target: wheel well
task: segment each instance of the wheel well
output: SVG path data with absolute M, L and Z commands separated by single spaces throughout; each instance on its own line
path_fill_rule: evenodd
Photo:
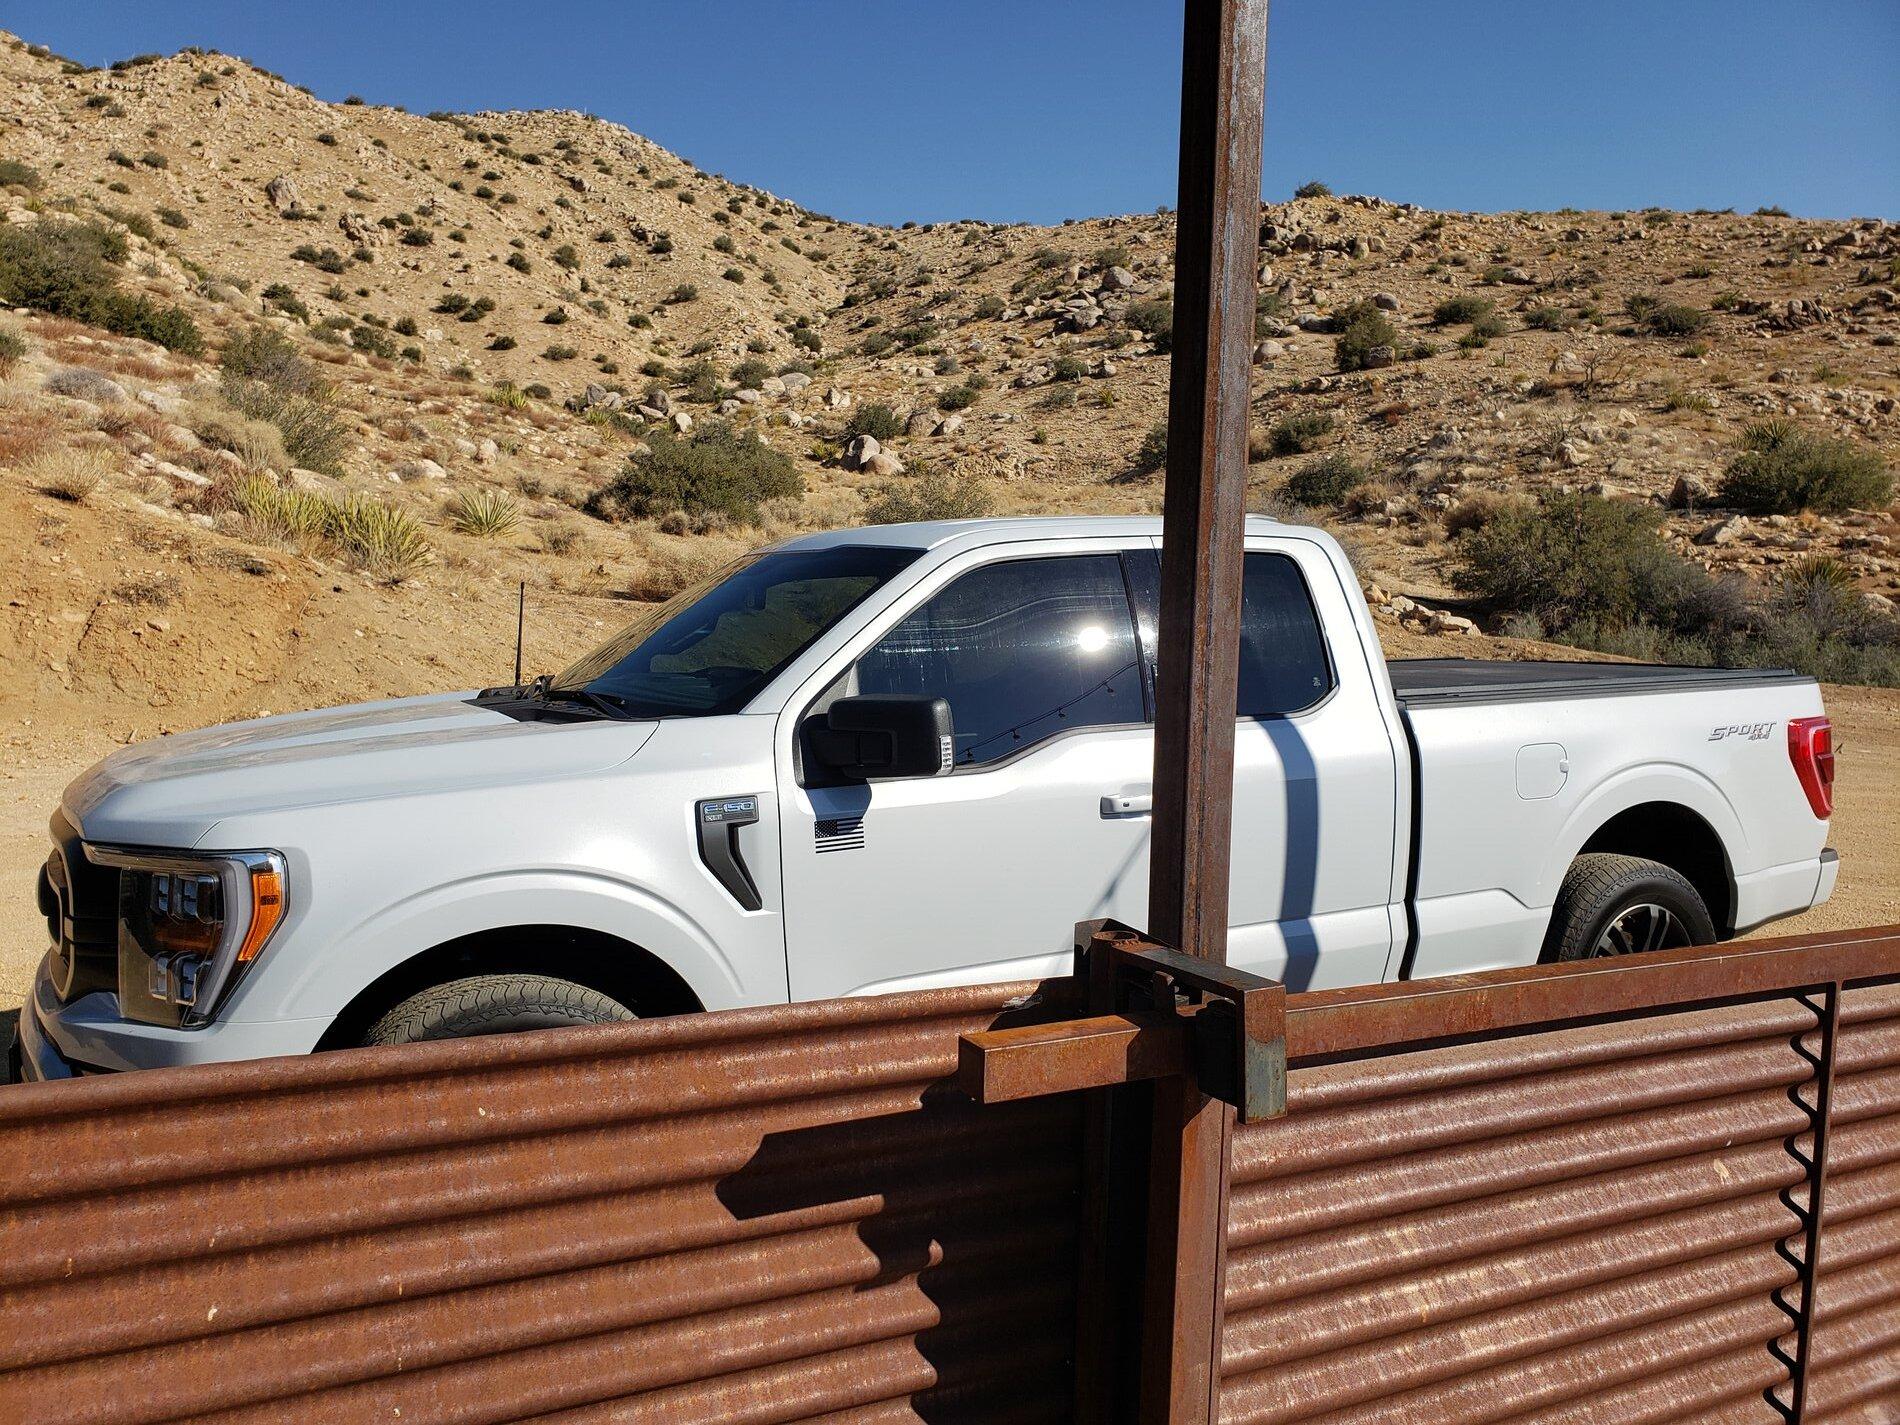
M 1718 834 L 1698 813 L 1676 803 L 1647 803 L 1625 810 L 1614 817 L 1590 837 L 1578 853 L 1609 852 L 1651 859 L 1675 870 L 1691 883 L 1703 900 L 1719 933 L 1726 935 L 1732 931 L 1731 882 L 1727 857 Z
M 318 1044 L 319 1050 L 357 1046 L 370 1025 L 395 1004 L 424 989 L 470 975 L 500 973 L 533 973 L 568 979 L 616 999 L 644 1017 L 701 1011 L 705 1007 L 677 972 L 642 947 L 601 932 L 561 925 L 522 925 L 484 931 L 439 944 L 394 967 L 363 989 L 339 1015 Z

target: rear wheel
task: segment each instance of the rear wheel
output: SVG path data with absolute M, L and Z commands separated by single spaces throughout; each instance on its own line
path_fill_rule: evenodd
M 626 1021 L 638 1018 L 632 1010 L 604 994 L 568 980 L 529 974 L 488 974 L 455 980 L 420 992 L 399 1003 L 372 1024 L 362 1040 L 364 1045 L 390 1045 Z
M 1717 936 L 1709 911 L 1695 888 L 1680 873 L 1656 861 L 1609 853 L 1588 853 L 1575 859 L 1559 890 L 1542 956 L 1545 961 L 1571 961 L 1715 943 Z

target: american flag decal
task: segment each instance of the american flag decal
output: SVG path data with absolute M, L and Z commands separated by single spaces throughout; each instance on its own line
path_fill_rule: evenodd
M 865 845 L 862 817 L 850 817 L 834 819 L 818 819 L 815 824 L 815 850 L 819 853 L 856 849 L 860 849 Z

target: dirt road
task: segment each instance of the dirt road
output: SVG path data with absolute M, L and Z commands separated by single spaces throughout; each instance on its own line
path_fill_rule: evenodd
M 1765 928 L 1761 934 L 1780 934 L 1802 929 L 1831 929 L 1900 922 L 1900 692 L 1832 686 L 1826 690 L 1827 705 L 1835 723 L 1839 762 L 1833 841 L 1842 854 L 1842 871 L 1834 899 L 1811 914 Z M 9 740 L 0 770 L 0 1015 L 19 1005 L 45 945 L 45 928 L 33 904 L 33 878 L 47 851 L 46 824 L 63 785 L 114 745 L 106 736 L 63 741 L 56 756 L 36 749 L 36 739 L 23 735 Z

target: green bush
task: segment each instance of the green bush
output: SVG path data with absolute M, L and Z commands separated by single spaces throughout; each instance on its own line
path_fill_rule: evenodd
M 1459 346 L 1468 349 L 1482 348 L 1492 339 L 1507 334 L 1509 324 L 1501 313 L 1490 311 L 1473 320 L 1465 334 L 1459 338 Z
M 580 264 L 578 252 L 572 244 L 561 244 L 551 255 L 551 259 L 557 266 L 570 271 L 578 268 Z
M 1330 197 L 1334 191 L 1324 181 L 1312 180 L 1299 186 L 1294 193 L 1295 199 L 1305 199 Z
M 4 378 L 11 370 L 13 366 L 27 354 L 29 347 L 24 337 L 10 327 L 0 326 L 0 378 Z
M 255 328 L 230 341 L 221 357 L 222 393 L 229 406 L 249 419 L 267 422 L 279 430 L 288 459 L 297 466 L 337 475 L 348 444 L 348 430 L 331 405 L 330 393 L 313 364 L 303 358 L 286 338 L 267 328 Z
M 1668 565 L 1681 562 L 1659 538 L 1660 515 L 1645 507 L 1582 494 L 1554 495 L 1540 504 L 1509 504 L 1499 508 L 1479 527 L 1457 539 L 1453 547 L 1453 582 L 1497 609 L 1532 614 L 1554 630 L 1588 619 L 1623 625 L 1657 602 L 1651 595 L 1669 574 Z
M 610 520 L 656 518 L 679 511 L 692 515 L 721 515 L 742 523 L 756 524 L 761 501 L 802 495 L 804 483 L 790 457 L 754 437 L 737 432 L 725 422 L 708 420 L 684 438 L 662 426 L 648 437 L 647 450 L 634 452 L 621 472 L 586 501 L 587 512 Z
M 1335 343 L 1335 357 L 1339 370 L 1343 372 L 1366 369 L 1371 365 L 1374 348 L 1385 347 L 1396 360 L 1398 332 L 1384 312 L 1368 299 L 1352 303 L 1337 316 L 1340 332 Z
M 227 377 L 248 378 L 264 382 L 283 390 L 300 394 L 313 394 L 321 385 L 314 365 L 301 355 L 295 343 L 271 327 L 251 327 L 228 342 L 220 357 L 220 369 Z
M 844 435 L 848 439 L 861 435 L 868 435 L 881 442 L 889 440 L 904 433 L 904 423 L 889 405 L 873 402 L 858 407 L 847 424 Z
M 17 187 L 32 191 L 39 190 L 44 181 L 38 171 L 25 163 L 9 159 L 0 159 L 0 187 Z
M 1555 305 L 1540 305 L 1531 308 L 1524 313 L 1525 327 L 1534 330 L 1557 332 L 1568 330 L 1574 319 L 1566 308 Z
M 731 370 L 731 380 L 740 388 L 758 389 L 773 372 L 769 364 L 756 358 L 750 358 L 739 363 Z
M 1281 492 L 1287 500 L 1304 507 L 1337 505 L 1349 490 L 1365 482 L 1368 472 L 1343 452 L 1336 451 L 1310 462 L 1287 479 Z
M 1074 355 L 1065 354 L 1057 357 L 1052 366 L 1053 380 L 1060 382 L 1073 382 L 1078 381 L 1088 374 L 1089 367 L 1086 361 Z
M 1131 303 L 1124 313 L 1129 324 L 1152 339 L 1160 351 L 1171 350 L 1173 310 L 1171 300 L 1158 298 Z
M 1644 323 L 1650 331 L 1657 335 L 1673 337 L 1688 336 L 1701 332 L 1709 323 L 1710 315 L 1707 311 L 1682 304 L 1662 304 L 1653 310 Z
M 982 518 L 993 508 L 993 497 L 984 482 L 930 462 L 922 462 L 907 476 L 878 487 L 865 508 L 864 519 L 868 525 Z
M 708 358 L 702 358 L 691 363 L 681 371 L 679 379 L 686 388 L 687 398 L 706 405 L 718 399 L 720 387 L 720 373 L 716 364 Z
M 1808 431 L 1784 418 L 1751 423 L 1743 432 L 1743 451 L 1730 462 L 1718 487 L 1720 501 L 1758 514 L 1789 513 L 1810 509 L 1831 513 L 1851 509 L 1882 509 L 1893 499 L 1893 474 L 1878 449 L 1846 438 L 1831 437 Z
M 25 307 L 155 343 L 189 355 L 203 350 L 203 337 L 192 318 L 180 308 L 160 305 L 143 296 L 119 291 L 115 266 L 126 257 L 125 236 L 96 224 L 41 221 L 29 226 L 0 228 L 0 306 Z
M 948 413 L 967 409 L 977 401 L 979 394 L 979 388 L 966 383 L 953 387 L 947 388 L 938 393 L 937 408 Z
M 1333 429 L 1334 418 L 1329 411 L 1292 414 L 1277 422 L 1268 432 L 1267 447 L 1272 456 L 1282 456 L 1306 453 L 1315 448 L 1319 441 Z
M 1476 321 L 1492 312 L 1495 304 L 1492 300 L 1472 294 L 1463 294 L 1442 300 L 1434 308 L 1432 318 L 1434 324 L 1440 326 L 1459 324 Z

